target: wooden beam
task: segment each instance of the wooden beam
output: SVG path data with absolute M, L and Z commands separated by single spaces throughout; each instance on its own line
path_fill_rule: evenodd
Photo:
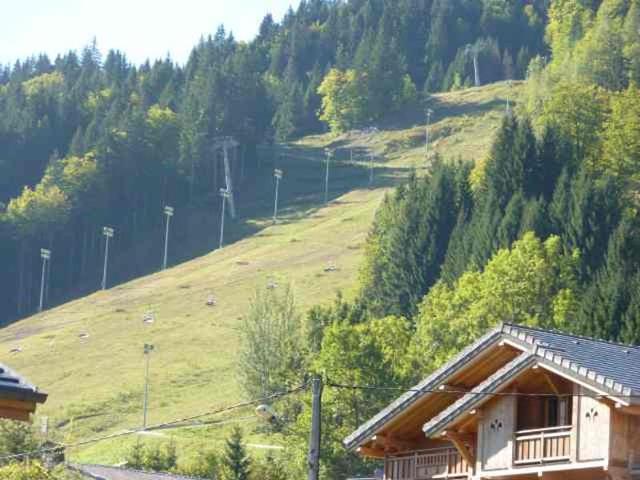
M 380 458 L 380 459 L 385 457 L 385 452 L 382 450 L 374 448 L 363 446 L 357 448 L 356 452 L 360 455 L 365 457 L 374 458 Z
M 471 467 L 475 466 L 475 457 L 471 451 L 467 447 L 464 443 L 465 439 L 472 438 L 472 435 L 462 435 L 456 432 L 448 431 L 442 432 L 452 443 L 467 463 Z
M 372 437 L 372 440 L 375 444 L 383 446 L 384 450 L 397 450 L 395 451 L 411 450 L 416 448 L 415 442 L 410 442 L 399 439 L 386 434 L 377 434 Z
M 560 396 L 561 392 L 559 388 L 553 380 L 545 370 L 542 370 L 542 373 L 543 377 L 555 395 Z
M 0 407 L 0 418 L 4 418 L 28 422 L 30 419 L 30 412 L 26 410 L 17 409 L 2 407 Z
M 462 421 L 457 431 L 461 433 L 466 433 L 471 425 L 472 426 L 481 420 L 484 416 L 482 408 L 476 408 L 468 411 L 468 417 Z
M 25 410 L 30 412 L 34 412 L 36 408 L 36 402 L 23 401 L 6 399 L 0 399 L 0 408 L 8 408 L 21 410 Z
M 619 410 L 627 414 L 628 414 L 636 416 L 640 416 L 640 405 L 625 406 L 621 404 L 617 403 L 616 406 Z
M 440 391 L 445 391 L 448 393 L 466 393 L 470 390 L 467 386 L 460 384 L 443 384 L 438 387 L 439 392 Z

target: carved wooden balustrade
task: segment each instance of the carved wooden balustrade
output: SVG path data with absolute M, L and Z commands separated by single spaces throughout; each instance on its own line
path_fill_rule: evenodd
M 570 459 L 570 441 L 572 426 L 561 426 L 540 429 L 522 430 L 515 433 L 514 448 L 514 465 L 535 464 L 565 461 Z
M 436 449 L 424 450 L 413 452 L 400 456 L 386 458 L 385 463 L 384 476 L 385 480 L 422 480 L 444 478 L 465 478 L 471 476 L 473 470 L 455 448 L 450 447 Z

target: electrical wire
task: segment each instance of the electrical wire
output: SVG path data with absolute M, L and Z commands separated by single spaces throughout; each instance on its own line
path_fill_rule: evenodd
M 61 449 L 73 448 L 87 445 L 149 431 L 166 429 L 179 424 L 209 416 L 224 413 L 246 407 L 275 400 L 301 391 L 307 389 L 308 383 L 305 383 L 297 387 L 287 390 L 269 395 L 262 398 L 241 402 L 225 407 L 223 407 L 199 414 L 189 416 L 149 426 L 145 428 L 131 429 L 85 440 L 69 443 L 62 443 L 53 447 L 49 447 L 2 456 L 0 456 L 0 462 L 2 461 L 35 456 L 58 451 Z
M 392 391 L 439 394 L 459 394 L 483 396 L 504 397 L 533 397 L 562 398 L 583 397 L 609 399 L 614 401 L 619 398 L 613 395 L 602 394 L 574 393 L 542 393 L 520 392 L 502 392 L 486 390 L 469 390 L 450 388 L 437 389 L 423 388 L 406 388 L 399 386 L 352 385 L 328 382 L 323 385 L 331 388 L 355 390 L 369 390 Z M 626 398 L 640 398 L 640 395 L 620 395 Z

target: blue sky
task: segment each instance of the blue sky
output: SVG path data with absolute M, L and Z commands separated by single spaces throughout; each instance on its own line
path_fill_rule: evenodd
M 297 6 L 300 0 L 7 0 L 2 2 L 2 14 L 0 22 L 0 64 L 12 63 L 16 60 L 37 53 L 44 52 L 54 58 L 56 54 L 73 49 L 79 49 L 96 37 L 98 46 L 103 52 L 111 48 L 122 50 L 135 63 L 166 56 L 167 52 L 181 64 L 187 59 L 191 48 L 203 34 L 213 33 L 219 24 L 223 23 L 239 39 L 248 40 L 254 37 L 265 14 L 269 12 L 279 21 L 290 5 Z

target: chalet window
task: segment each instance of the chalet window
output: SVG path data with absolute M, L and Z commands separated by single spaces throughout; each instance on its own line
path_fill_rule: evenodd
M 558 412 L 559 425 L 564 426 L 571 424 L 571 417 L 570 413 L 571 409 L 571 397 L 564 397 L 559 399 Z
M 570 397 L 546 397 L 543 403 L 545 423 L 544 427 L 553 427 L 570 425 L 571 421 L 571 414 L 570 416 L 571 404 Z
M 546 413 L 546 421 L 547 427 L 553 427 L 558 426 L 558 421 L 559 417 L 558 413 L 559 407 L 559 402 L 558 398 L 552 397 L 546 399 L 546 403 L 545 407 Z
M 559 426 L 571 425 L 571 397 L 523 397 L 518 399 L 518 430 L 534 429 Z

